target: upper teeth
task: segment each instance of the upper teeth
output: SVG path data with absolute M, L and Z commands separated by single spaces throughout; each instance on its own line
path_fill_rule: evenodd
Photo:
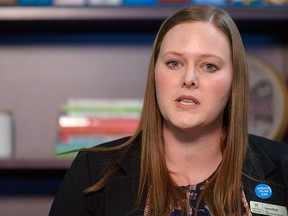
M 192 100 L 188 99 L 183 99 L 178 102 L 184 105 L 191 105 L 196 103 Z

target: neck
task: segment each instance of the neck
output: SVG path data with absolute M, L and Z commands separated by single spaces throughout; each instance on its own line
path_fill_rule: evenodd
M 183 185 L 196 184 L 203 181 L 209 177 L 217 168 L 221 162 L 222 158 L 221 145 L 222 129 L 215 130 L 209 133 L 201 134 L 201 137 L 199 132 L 188 132 L 174 133 L 165 126 L 164 125 L 163 131 L 164 141 L 164 145 L 166 157 L 166 161 L 168 169 L 171 173 L 171 176 L 177 185 Z

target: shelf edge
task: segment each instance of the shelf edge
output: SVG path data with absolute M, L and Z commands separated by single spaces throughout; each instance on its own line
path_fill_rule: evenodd
M 32 160 L 26 159 L 1 159 L 0 162 L 0 169 L 46 169 L 65 169 L 69 168 L 72 162 L 72 160 L 63 159 L 59 160 L 55 159 L 43 160 L 36 160 L 30 159 Z
M 24 7 L 18 6 L 16 7 L 0 7 L 0 21 L 33 21 L 50 20 L 48 21 L 57 20 L 125 20 L 129 19 L 138 20 L 162 20 L 180 8 L 170 7 L 159 8 L 155 7 L 151 8 L 131 8 L 125 7 L 115 8 L 103 7 L 99 8 L 93 7 L 59 7 L 55 6 L 45 7 Z M 225 8 L 234 19 L 241 20 L 276 20 L 280 19 L 288 20 L 288 8 Z

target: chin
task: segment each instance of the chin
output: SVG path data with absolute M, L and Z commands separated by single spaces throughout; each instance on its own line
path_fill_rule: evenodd
M 183 123 L 185 124 L 181 123 L 183 124 L 179 123 L 181 124 L 175 124 L 174 126 L 178 129 L 184 131 L 188 131 L 193 129 L 194 127 L 195 129 L 195 125 L 191 125 L 191 123 L 187 124 Z
M 184 132 L 188 132 L 191 131 L 196 127 L 190 126 L 183 126 L 178 128 Z
M 179 119 L 174 119 L 173 121 L 172 119 L 169 121 L 165 121 L 164 119 L 164 124 L 166 124 L 169 129 L 170 127 L 170 130 L 174 130 L 179 131 L 186 132 L 190 130 L 193 130 L 195 128 L 196 124 L 191 121 L 192 120 L 188 121 L 183 119 L 182 120 L 178 118 Z

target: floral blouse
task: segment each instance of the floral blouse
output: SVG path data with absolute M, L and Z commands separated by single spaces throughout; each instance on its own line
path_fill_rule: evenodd
M 201 183 L 194 185 L 189 185 L 180 187 L 186 192 L 187 198 L 189 199 L 189 203 L 188 216 L 192 216 L 195 211 L 196 204 L 198 200 L 198 198 L 201 192 L 202 188 L 205 184 L 205 182 L 201 182 Z M 198 211 L 198 216 L 211 216 L 210 212 L 207 206 L 204 202 L 205 201 L 201 201 L 200 204 Z M 180 216 L 181 214 L 180 210 L 173 210 L 170 216 Z
M 195 215 L 194 211 L 195 213 L 196 204 L 201 193 L 201 190 L 203 190 L 203 187 L 207 181 L 207 180 L 204 181 L 195 185 L 193 185 L 181 186 L 181 187 L 185 192 L 189 201 L 189 206 L 188 215 L 186 216 L 191 216 Z M 241 190 L 241 195 L 243 206 L 243 211 L 242 216 L 252 216 L 246 197 L 243 190 Z M 204 201 L 201 201 L 198 210 L 198 216 L 212 216 L 207 206 Z M 149 216 L 149 194 L 148 192 L 144 214 L 144 216 Z M 181 211 L 176 209 L 175 209 L 171 212 L 170 216 L 181 216 Z

